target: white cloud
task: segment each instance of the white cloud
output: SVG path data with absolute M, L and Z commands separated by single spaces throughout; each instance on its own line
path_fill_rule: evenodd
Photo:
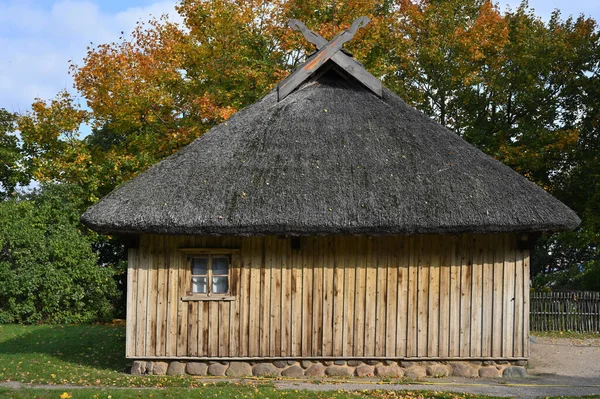
M 26 111 L 36 97 L 50 99 L 60 90 L 65 88 L 72 91 L 72 80 L 68 73 L 69 60 L 81 64 L 88 45 L 92 42 L 96 45 L 117 40 L 122 32 L 130 33 L 138 20 L 146 21 L 153 16 L 158 17 L 163 14 L 168 14 L 172 20 L 179 20 L 174 9 L 175 0 L 162 0 L 145 7 L 133 7 L 111 14 L 102 11 L 95 2 L 83 0 L 65 0 L 55 1 L 49 9 L 15 0 L 12 4 L 0 4 L 0 107 L 15 112 Z

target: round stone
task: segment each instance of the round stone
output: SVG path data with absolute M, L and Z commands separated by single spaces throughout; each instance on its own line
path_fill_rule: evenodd
M 278 376 L 280 372 L 280 370 L 271 363 L 259 363 L 254 366 L 252 370 L 254 376 Z
M 325 374 L 329 376 L 341 376 L 343 377 L 352 375 L 353 370 L 345 366 L 341 366 L 331 365 L 325 370 Z
M 281 372 L 281 376 L 296 378 L 302 377 L 304 374 L 304 369 L 298 365 L 293 365 Z
M 209 365 L 208 370 L 208 375 L 215 376 L 224 376 L 227 369 L 227 366 L 219 363 L 214 363 Z
M 166 375 L 169 364 L 165 362 L 153 362 L 153 367 L 152 371 L 153 375 Z
M 426 371 L 427 375 L 433 377 L 445 377 L 449 375 L 450 373 L 449 367 L 445 365 L 441 364 L 432 364 L 428 366 L 427 365 Z
M 185 373 L 185 364 L 181 362 L 177 361 L 171 361 L 169 365 L 167 371 L 167 375 L 172 375 L 170 376 L 177 375 L 184 375 Z
M 237 362 L 231 362 L 227 371 L 226 370 L 226 375 L 230 377 L 240 377 L 251 376 L 253 372 L 252 371 L 252 367 L 249 363 L 236 361 Z
M 376 367 L 375 368 L 375 375 L 379 376 L 380 377 L 400 377 L 404 376 L 404 370 L 396 366 L 388 366 L 380 365 Z
M 510 366 L 504 369 L 503 373 L 503 377 L 526 377 L 527 375 L 526 369 L 524 367 Z
M 478 373 L 480 377 L 485 378 L 495 378 L 500 377 L 500 371 L 494 366 L 484 366 L 479 369 Z
M 478 376 L 478 371 L 468 363 L 460 362 L 456 362 L 451 364 L 453 376 L 470 378 Z
M 319 363 L 315 363 L 305 370 L 304 374 L 305 376 L 314 377 L 323 377 L 325 372 L 325 366 Z
M 206 363 L 198 362 L 189 362 L 191 363 L 187 363 L 185 372 L 190 375 L 197 376 L 205 376 L 207 375 L 208 367 Z
M 146 362 L 144 361 L 134 361 L 131 368 L 130 373 L 137 376 L 144 375 L 146 372 Z
M 371 366 L 366 364 L 362 364 L 357 367 L 356 368 L 355 372 L 356 376 L 361 377 L 370 377 L 374 375 L 374 366 Z
M 426 376 L 426 371 L 424 367 L 415 365 L 405 370 L 404 376 L 410 378 L 421 378 Z

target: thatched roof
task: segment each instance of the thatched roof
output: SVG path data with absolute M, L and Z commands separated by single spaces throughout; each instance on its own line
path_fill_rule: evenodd
M 554 231 L 574 228 L 581 222 L 574 212 L 536 185 L 506 166 L 486 155 L 402 100 L 386 88 L 381 99 L 352 79 L 331 70 L 318 78 L 305 83 L 279 103 L 275 90 L 200 137 L 176 154 L 164 160 L 120 187 L 90 208 L 82 217 L 83 223 L 100 232 L 220 235 L 413 234 L 417 233 L 512 232 Z

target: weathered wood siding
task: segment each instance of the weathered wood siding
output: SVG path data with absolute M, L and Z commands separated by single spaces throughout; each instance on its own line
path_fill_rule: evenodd
M 131 358 L 239 358 L 243 357 L 264 358 L 504 358 L 511 359 L 528 357 L 528 320 L 529 252 L 517 249 L 515 234 L 485 235 L 389 237 L 300 237 L 300 249 L 291 249 L 291 238 L 271 237 L 187 237 L 143 236 L 138 249 L 130 249 L 128 275 L 127 355 Z M 185 254 L 177 248 L 240 248 L 239 252 L 233 254 L 230 284 L 233 301 L 181 301 L 190 289 L 190 270 Z

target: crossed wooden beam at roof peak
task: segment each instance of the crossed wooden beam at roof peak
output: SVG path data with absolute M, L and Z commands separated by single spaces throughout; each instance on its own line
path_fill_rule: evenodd
M 370 21 L 368 17 L 362 16 L 355 20 L 350 28 L 342 31 L 329 42 L 317 33 L 307 28 L 304 23 L 296 19 L 289 20 L 288 26 L 294 30 L 300 30 L 306 40 L 313 44 L 317 47 L 318 51 L 311 56 L 307 61 L 278 85 L 278 100 L 281 101 L 329 60 L 332 61 L 380 97 L 382 96 L 382 85 L 379 79 L 370 74 L 363 66 L 351 57 L 341 51 L 343 44 L 351 40 L 354 36 L 357 30 L 367 25 Z

